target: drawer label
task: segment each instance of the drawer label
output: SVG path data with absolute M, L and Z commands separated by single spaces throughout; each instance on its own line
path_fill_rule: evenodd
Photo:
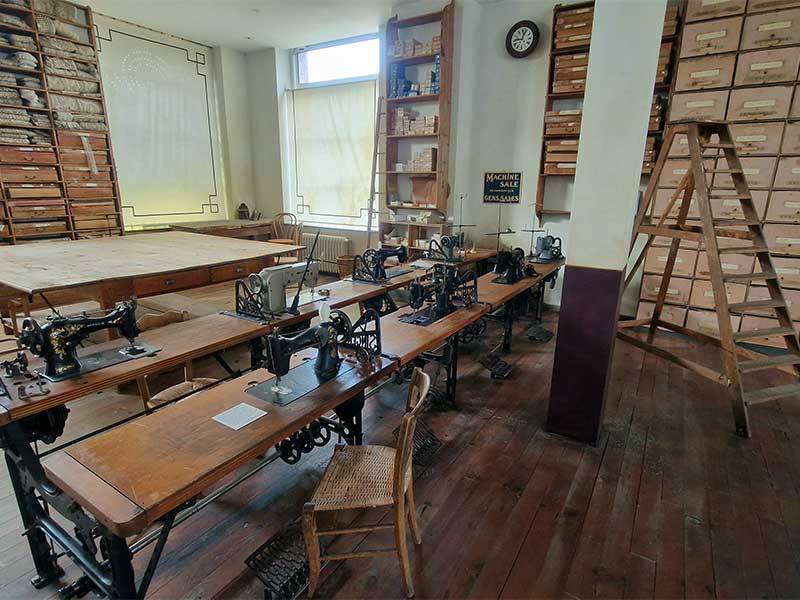
M 776 273 L 782 275 L 800 275 L 800 268 L 780 268 L 776 267 L 775 270 Z
M 701 4 L 703 5 L 701 6 L 710 6 L 720 4 L 722 4 L 729 1 L 727 0 L 702 0 Z
M 762 24 L 757 27 L 757 31 L 761 32 L 778 30 L 790 28 L 792 24 L 791 20 L 787 21 L 780 21 Z
M 739 135 L 741 136 L 736 136 L 735 141 L 737 142 L 741 142 L 745 143 L 750 142 L 766 142 L 768 138 L 767 135 Z
M 676 288 L 668 288 L 666 294 L 669 295 L 678 295 L 680 291 Z M 654 289 L 654 293 L 659 293 L 660 291 L 660 286 L 656 286 Z
M 800 208 L 800 202 L 794 201 L 788 201 L 784 203 L 784 207 L 787 208 Z
M 727 36 L 727 30 L 718 30 L 720 31 L 710 32 L 696 35 L 696 41 L 704 41 L 716 39 L 723 38 Z
M 714 294 L 713 290 L 709 290 L 709 291 L 704 292 L 704 297 L 711 298 L 715 297 L 714 296 Z
M 558 112 L 557 115 L 577 115 L 581 114 L 581 110 L 580 109 L 577 109 L 573 110 L 563 110 Z
M 720 75 L 720 69 L 709 69 L 711 70 L 698 71 L 690 73 L 690 79 L 697 79 L 718 76 Z
M 800 238 L 795 238 L 777 237 L 776 242 L 780 244 L 796 244 L 800 243 Z
M 562 169 L 575 169 L 576 167 L 576 163 L 558 163 L 557 162 L 556 167 Z
M 668 256 L 664 255 L 662 256 L 658 256 L 657 261 L 666 263 L 668 259 Z M 677 256 L 675 260 L 676 263 L 684 263 L 683 259 L 679 256 Z
M 759 63 L 755 63 L 751 64 L 750 69 L 751 71 L 768 70 L 779 68 L 783 66 L 784 61 L 775 61 Z
M 570 70 L 575 72 L 580 71 L 585 71 L 587 67 L 585 66 L 580 66 L 576 67 L 572 67 Z
M 685 104 L 686 108 L 703 108 L 712 107 L 716 105 L 716 100 L 698 100 L 694 101 L 690 101 Z
M 800 174 L 800 167 L 795 167 L 791 169 L 791 173 L 794 174 Z
M 740 266 L 740 265 L 732 263 L 721 263 L 721 266 L 723 270 L 739 270 Z
M 673 170 L 673 174 L 678 175 L 684 175 L 688 173 L 688 169 L 684 169 L 686 168 L 682 169 L 675 169 Z
M 591 34 L 583 34 L 579 35 L 575 35 L 567 37 L 567 41 L 572 41 L 588 39 L 591 37 Z
M 771 100 L 757 100 L 744 102 L 743 107 L 746 108 L 761 108 L 772 107 L 776 106 L 777 102 L 774 98 Z
M 735 200 L 724 200 L 722 204 L 724 206 L 740 207 L 740 203 L 739 200 L 733 199 Z
M 751 168 L 747 169 L 743 169 L 743 174 L 746 175 L 756 175 L 760 174 L 760 169 L 758 168 Z

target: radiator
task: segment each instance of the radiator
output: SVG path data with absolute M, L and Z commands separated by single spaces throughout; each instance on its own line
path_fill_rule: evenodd
M 351 239 L 342 236 L 328 235 L 320 234 L 315 252 L 315 259 L 320 260 L 320 270 L 324 272 L 338 274 L 337 258 L 341 256 L 350 255 L 351 251 Z M 304 261 L 314 242 L 316 233 L 303 233 L 302 243 L 307 248 L 299 254 Z

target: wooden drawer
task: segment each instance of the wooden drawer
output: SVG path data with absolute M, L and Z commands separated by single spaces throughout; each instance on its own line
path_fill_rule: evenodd
M 775 319 L 749 315 L 742 316 L 741 331 L 755 331 L 763 329 L 772 329 L 780 326 L 779 322 Z M 783 338 L 771 337 L 768 338 L 758 338 L 748 339 L 746 343 L 782 348 L 786 348 Z
M 800 119 L 800 94 L 794 99 L 794 101 L 790 111 L 790 118 Z
M 0 202 L 0 219 L 4 219 L 6 216 L 5 204 L 2 202 Z
M 575 175 L 576 169 L 576 163 L 572 162 L 565 162 L 553 163 L 551 162 L 544 165 L 544 173 L 547 175 Z
M 773 191 L 770 200 L 766 220 L 768 221 L 794 223 L 800 223 L 800 190 L 796 191 Z
M 672 196 L 676 190 L 667 188 L 659 188 L 656 192 L 655 199 L 652 210 L 653 220 L 655 223 L 660 218 L 667 206 Z M 687 218 L 699 218 L 699 214 L 696 201 L 696 194 L 693 193 L 689 209 L 687 214 Z M 679 210 L 683 197 L 683 192 L 681 196 L 677 199 L 670 212 L 668 218 L 677 218 Z
M 730 195 L 732 198 L 714 198 L 710 200 L 713 217 L 717 218 L 736 219 L 744 219 L 740 201 L 736 198 L 737 192 L 733 189 L 728 190 L 722 189 L 714 191 L 715 195 Z M 764 218 L 769 190 L 751 190 L 751 194 L 759 219 Z
M 111 185 L 88 183 L 85 184 L 67 184 L 67 193 L 70 198 L 76 198 L 80 199 L 89 198 L 109 198 L 114 196 L 114 191 Z
M 15 236 L 29 236 L 53 234 L 64 233 L 68 231 L 67 224 L 63 221 L 48 221 L 46 222 L 34 222 L 14 223 L 13 228 Z
M 72 165 L 89 166 L 86 154 L 81 150 L 62 150 L 60 154 L 63 163 Z M 94 151 L 94 156 L 96 165 L 110 165 L 110 158 L 108 152 L 98 151 Z
M 785 188 L 800 189 L 800 157 L 784 157 L 779 160 L 775 180 L 774 188 Z
M 752 272 L 754 261 L 754 256 L 734 255 L 721 255 L 721 263 L 723 272 L 729 274 L 747 273 Z M 710 273 L 707 252 L 701 251 L 698 256 L 697 261 L 697 267 L 695 275 L 696 278 L 705 280 L 710 279 Z
M 116 214 L 116 205 L 112 202 L 71 202 L 71 214 L 76 217 L 90 217 Z
M 783 288 L 800 288 L 800 259 L 780 257 L 773 257 L 772 261 L 776 272 L 779 276 L 780 283 Z
M 161 275 L 142 278 L 134 281 L 134 293 L 138 296 L 144 296 L 153 295 L 208 285 L 210 282 L 210 277 L 209 268 L 186 271 L 165 275 Z
M 669 157 L 689 157 L 688 137 L 684 134 L 676 134 L 669 152 Z M 703 153 L 704 156 L 714 156 L 720 153 L 720 151 L 716 149 L 706 149 Z M 719 143 L 719 135 L 713 134 L 710 140 L 711 143 Z
M 744 17 L 733 17 L 725 19 L 688 24 L 684 26 L 680 54 L 680 58 L 684 58 L 737 51 Z
M 686 316 L 687 309 L 684 307 L 674 306 L 665 304 L 662 309 L 660 320 L 680 326 L 683 326 Z M 652 318 L 653 312 L 655 307 L 654 303 L 650 302 L 640 301 L 636 318 L 639 319 Z
M 800 9 L 793 9 L 784 11 L 750 15 L 745 20 L 742 35 L 741 45 L 742 49 L 755 49 L 800 43 Z
M 77 218 L 73 219 L 75 230 L 88 230 L 111 229 L 119 228 L 119 222 L 116 214 L 103 217 Z
M 794 225 L 774 224 L 766 224 L 763 229 L 766 240 L 771 252 L 778 254 L 784 254 L 794 256 L 800 256 L 800 228 Z
M 784 134 L 781 152 L 786 155 L 789 154 L 800 154 L 800 121 L 787 123 Z
M 586 27 L 573 30 L 567 35 L 556 37 L 555 46 L 557 50 L 572 48 L 579 48 L 590 44 L 591 36 L 591 27 Z
M 554 57 L 554 65 L 556 69 L 564 69 L 579 66 L 587 66 L 589 55 L 586 51 L 582 53 L 570 54 L 561 55 Z
M 800 7 L 800 0 L 748 0 L 748 4 L 747 9 L 748 13 L 763 11 L 769 11 L 788 8 Z
M 749 187 L 753 189 L 771 188 L 777 161 L 775 157 L 760 157 L 742 156 L 740 160 L 745 178 Z M 715 174 L 713 184 L 715 188 L 735 188 L 731 174 Z M 728 169 L 729 167 L 725 158 L 720 158 L 717 162 L 717 169 Z
M 788 289 L 784 289 L 783 294 L 792 319 L 795 320 L 800 320 L 800 290 Z M 764 286 L 751 286 L 748 291 L 747 301 L 771 300 L 768 288 Z M 747 314 L 753 314 L 763 316 L 774 317 L 774 312 L 770 309 L 764 309 L 760 310 L 749 310 Z
M 103 150 L 109 147 L 106 135 L 101 133 L 86 133 L 78 134 L 57 130 L 57 137 L 60 148 L 80 149 L 84 148 L 82 140 L 83 136 L 87 139 L 90 148 L 96 150 Z
M 797 77 L 798 69 L 800 65 L 800 48 L 782 48 L 739 53 L 735 79 L 736 86 L 769 84 L 794 81 Z
M 680 249 L 677 254 L 673 273 L 677 276 L 693 277 L 697 254 L 696 250 L 686 249 Z M 668 256 L 669 252 L 669 248 L 651 248 L 647 251 L 644 267 L 645 273 L 654 273 L 663 274 Z
M 746 123 L 744 124 L 732 124 L 730 127 L 731 135 L 736 146 L 738 154 L 742 155 L 759 154 L 777 154 L 779 150 L 783 131 L 783 123 Z
M 65 167 L 63 170 L 65 181 L 69 183 L 74 182 L 111 182 L 111 174 L 110 167 L 99 167 L 95 174 L 89 167 Z
M 729 92 L 725 91 L 710 91 L 674 94 L 670 107 L 670 120 L 674 121 L 692 119 L 701 120 L 705 119 L 720 120 L 724 118 Z
M 704 308 L 712 310 L 715 308 L 715 302 L 713 290 L 711 282 L 707 280 L 696 279 L 693 285 L 689 305 L 698 308 Z M 746 294 L 747 286 L 742 284 L 726 283 L 727 298 L 729 303 L 736 303 L 743 302 Z
M 211 279 L 212 283 L 234 280 L 243 278 L 252 273 L 256 273 L 267 266 L 269 260 L 265 258 L 248 260 L 243 263 L 217 266 L 211 268 Z
M 44 200 L 29 202 L 31 201 L 9 202 L 9 211 L 14 219 L 49 219 L 67 216 L 66 207 L 63 200 Z
M 687 23 L 705 19 L 725 17 L 741 14 L 745 11 L 747 0 L 687 0 L 685 19 Z
M 9 198 L 58 198 L 62 197 L 61 191 L 58 186 L 53 186 L 29 184 L 13 184 L 6 186 L 6 193 Z
M 792 95 L 792 86 L 769 86 L 765 87 L 746 89 L 733 89 L 731 93 L 727 114 L 728 120 L 736 121 L 753 120 L 778 119 L 786 118 L 788 113 Z
M 665 163 L 658 184 L 660 188 L 677 188 L 683 178 L 691 168 L 691 161 L 687 159 L 668 159 Z M 705 160 L 707 169 L 713 169 L 714 159 Z M 708 183 L 711 183 L 711 173 L 706 175 Z
M 685 305 L 688 301 L 691 288 L 692 280 L 683 278 L 672 277 L 669 282 L 665 302 L 677 305 Z M 647 300 L 656 301 L 658 296 L 662 277 L 658 275 L 645 275 L 642 280 L 641 297 Z
M 0 168 L 0 175 L 5 182 L 30 182 L 53 181 L 58 181 L 58 173 L 54 167 L 40 166 L 4 166 Z
M 587 7 L 559 10 L 556 16 L 556 24 L 572 23 L 583 20 L 589 16 L 593 15 L 594 10 L 594 6 Z
M 48 148 L 12 147 L 0 147 L 0 163 L 13 164 L 42 164 L 51 165 L 57 163 L 56 156 L 53 150 Z
M 736 59 L 736 55 L 725 55 L 721 56 L 713 55 L 711 56 L 699 57 L 680 61 L 677 70 L 675 91 L 681 92 L 712 88 L 729 87 L 733 80 Z
M 716 312 L 703 310 L 689 310 L 687 314 L 686 323 L 686 327 L 713 337 L 719 337 L 719 324 Z M 734 331 L 738 330 L 741 319 L 739 316 L 730 316 L 731 322 Z

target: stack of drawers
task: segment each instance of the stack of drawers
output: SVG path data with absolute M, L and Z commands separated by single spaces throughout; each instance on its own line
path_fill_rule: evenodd
M 562 10 L 556 15 L 554 28 L 555 32 L 555 38 L 554 45 L 557 50 L 562 50 L 590 45 L 594 6 L 578 8 Z
M 554 58 L 554 65 L 552 91 L 553 94 L 571 94 L 584 92 L 585 88 L 588 66 L 588 52 L 579 52 L 581 53 L 559 55 Z
M 800 322 L 800 92 L 800 0 L 688 0 L 673 95 L 670 102 L 669 120 L 724 119 L 731 122 L 731 132 L 760 218 L 794 319 Z M 681 269 L 676 269 L 667 297 L 671 306 L 667 320 L 717 336 L 717 327 L 705 253 L 697 244 L 682 242 L 679 258 Z M 689 165 L 686 138 L 678 135 L 669 151 L 669 158 L 659 183 L 654 214 L 660 216 Z M 639 313 L 641 317 L 651 313 L 667 250 L 667 239 L 647 253 Z M 708 180 L 718 198 L 711 202 L 715 218 L 743 218 L 730 175 L 717 174 Z M 728 284 L 729 301 L 768 299 L 766 288 L 756 282 L 751 285 Z M 777 326 L 757 311 L 734 318 L 734 328 L 751 329 Z M 753 269 L 755 259 L 736 255 L 724 256 L 723 271 L 743 274 Z M 723 170 L 729 167 L 716 150 L 707 150 L 707 165 Z M 690 207 L 689 218 L 700 218 L 695 206 Z M 737 243 L 720 237 L 720 246 Z

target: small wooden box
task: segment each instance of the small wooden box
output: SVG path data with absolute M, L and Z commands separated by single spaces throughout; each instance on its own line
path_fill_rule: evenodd
M 745 20 L 742 34 L 741 49 L 754 49 L 796 44 L 800 43 L 800 9 L 749 15 Z
M 680 58 L 722 53 L 733 52 L 738 49 L 743 21 L 743 17 L 734 17 L 730 18 L 688 24 L 684 25 L 680 54 Z
M 771 252 L 778 254 L 784 254 L 792 256 L 800 256 L 800 228 L 794 225 L 776 224 L 766 224 L 764 227 L 764 234 Z
M 110 167 L 99 167 L 96 173 L 92 171 L 89 167 L 63 167 L 64 178 L 67 183 L 82 182 L 111 182 L 111 174 Z
M 779 160 L 777 170 L 775 177 L 775 188 L 785 188 L 800 189 L 800 157 L 784 157 Z
M 719 322 L 716 312 L 704 310 L 689 310 L 687 314 L 686 327 L 713 337 L 719 338 Z M 733 331 L 738 330 L 741 319 L 739 316 L 730 316 Z
M 83 133 L 79 134 L 58 130 L 57 135 L 58 143 L 61 148 L 80 149 L 84 149 L 82 138 L 86 138 L 91 149 L 100 150 L 108 149 L 108 141 L 106 135 L 102 133 Z
M 714 310 L 715 306 L 715 300 L 712 285 L 710 281 L 701 279 L 696 279 L 693 284 L 689 303 L 690 306 Z M 728 303 L 736 303 L 743 302 L 746 294 L 747 286 L 742 284 L 725 283 Z
M 749 14 L 762 11 L 769 11 L 789 8 L 800 7 L 800 0 L 748 0 L 747 10 Z
M 795 80 L 800 66 L 800 48 L 780 48 L 747 52 L 743 52 L 738 55 L 738 62 L 736 70 L 735 81 L 735 86 L 774 84 L 773 83 L 791 82 Z
M 776 157 L 760 157 L 744 156 L 740 158 L 742 166 L 743 173 L 749 187 L 753 189 L 762 189 L 771 187 L 776 166 Z M 731 174 L 719 173 L 715 175 L 713 182 L 715 188 L 735 188 Z M 717 169 L 730 169 L 725 158 L 719 158 L 717 164 Z
M 52 149 L 20 146 L 21 147 L 0 147 L 0 163 L 21 164 L 40 164 L 49 165 L 56 164 L 56 157 L 55 153 Z
M 58 181 L 58 173 L 54 167 L 44 166 L 4 166 L 0 168 L 0 175 L 5 183 L 14 182 L 29 182 Z
M 437 205 L 437 190 L 436 179 L 427 177 L 411 177 L 412 185 L 412 203 L 422 205 Z
M 9 209 L 14 219 L 51 219 L 67 216 L 66 207 L 63 200 L 36 200 L 34 201 L 23 201 L 9 202 Z
M 88 183 L 84 184 L 67 184 L 67 193 L 70 198 L 82 199 L 97 198 L 109 198 L 114 197 L 114 192 L 113 187 L 109 184 L 101 184 Z
M 766 218 L 767 221 L 792 223 L 800 223 L 800 190 L 795 191 L 773 191 L 771 195 Z
M 730 125 L 731 135 L 736 146 L 737 153 L 741 156 L 756 154 L 777 154 L 779 150 L 783 131 L 783 123 L 740 123 Z
M 783 142 L 781 150 L 782 154 L 800 154 L 800 121 L 796 121 L 787 123 L 783 138 Z
M 670 107 L 670 121 L 691 120 L 720 120 L 724 119 L 729 92 L 725 91 L 710 91 L 686 93 L 677 93 L 673 95 Z
M 42 222 L 14 222 L 13 227 L 14 235 L 18 237 L 25 236 L 36 236 L 63 233 L 67 232 L 67 224 L 63 221 L 44 221 Z
M 112 202 L 71 202 L 71 211 L 74 217 L 94 217 L 99 216 L 112 215 L 116 213 L 116 205 Z
M 800 289 L 800 259 L 781 257 L 773 257 L 772 260 L 775 271 L 778 275 L 782 287 Z
M 673 272 L 677 276 L 692 277 L 694 270 L 697 257 L 697 251 L 689 249 L 679 249 L 676 259 Z M 645 273 L 650 273 L 663 274 L 668 256 L 669 252 L 669 248 L 651 248 L 647 251 L 644 267 Z
M 119 223 L 116 215 L 111 215 L 107 216 L 103 216 L 90 218 L 75 218 L 73 219 L 75 230 L 87 230 L 112 229 L 119 228 Z
M 727 113 L 727 119 L 733 121 L 784 119 L 788 115 L 792 94 L 792 87 L 788 86 L 765 86 L 767 87 L 736 89 L 732 90 Z
M 660 320 L 669 323 L 674 324 L 679 326 L 683 326 L 686 316 L 687 308 L 665 304 L 662 309 Z M 647 319 L 652 318 L 653 312 L 655 307 L 655 303 L 649 302 L 641 301 L 637 310 L 637 319 Z
M 744 13 L 746 6 L 747 0 L 687 0 L 685 19 L 687 23 L 705 19 L 725 17 Z
M 63 163 L 72 165 L 89 166 L 87 157 L 83 150 L 61 150 L 60 155 Z M 110 165 L 110 160 L 109 153 L 104 151 L 95 151 L 94 153 L 95 165 Z
M 729 87 L 733 80 L 736 59 L 736 55 L 714 55 L 710 56 L 700 57 L 680 61 L 677 70 L 675 91 L 679 92 L 692 91 L 704 89 Z
M 59 198 L 62 196 L 60 188 L 56 186 L 39 185 L 29 184 L 13 184 L 6 187 L 6 193 L 9 198 Z

